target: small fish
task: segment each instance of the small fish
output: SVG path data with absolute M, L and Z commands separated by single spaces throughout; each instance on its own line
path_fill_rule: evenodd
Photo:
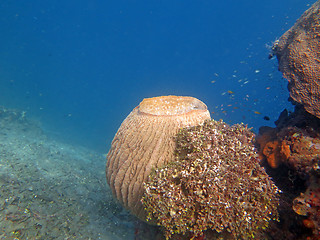
M 234 92 L 230 90 L 226 91 L 230 94 L 234 94 Z
M 263 119 L 267 121 L 271 120 L 270 119 L 270 117 L 266 116 L 264 116 Z
M 254 111 L 255 114 L 262 114 L 258 111 Z

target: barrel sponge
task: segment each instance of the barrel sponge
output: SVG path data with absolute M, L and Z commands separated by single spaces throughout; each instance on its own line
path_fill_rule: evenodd
M 117 132 L 112 142 L 110 151 L 107 156 L 107 165 L 106 172 L 107 180 L 115 197 L 119 200 L 122 205 L 142 220 L 146 220 L 146 213 L 141 202 L 144 191 L 143 185 L 152 169 L 161 167 L 172 160 L 175 147 L 174 137 L 180 128 L 189 127 L 201 124 L 206 120 L 210 118 L 210 114 L 205 104 L 201 101 L 193 97 L 177 96 L 160 96 L 162 97 L 147 98 L 142 101 L 127 117 L 123 122 Z
M 300 17 L 291 29 L 290 29 L 277 41 L 273 47 L 274 52 L 279 62 L 279 69 L 288 81 L 288 88 L 290 92 L 290 96 L 294 101 L 303 105 L 307 112 L 308 112 L 319 118 L 320 118 L 320 0 L 319 0 Z

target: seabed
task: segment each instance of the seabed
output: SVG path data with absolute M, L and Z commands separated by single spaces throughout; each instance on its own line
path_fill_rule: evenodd
M 28 120 L 24 112 L 0 107 L 0 235 L 0 239 L 104 239 L 108 240 L 127 239 L 134 239 L 136 219 L 127 212 L 113 199 L 111 191 L 107 185 L 105 175 L 105 157 L 101 154 L 82 147 L 66 144 L 50 138 L 45 134 L 38 123 Z

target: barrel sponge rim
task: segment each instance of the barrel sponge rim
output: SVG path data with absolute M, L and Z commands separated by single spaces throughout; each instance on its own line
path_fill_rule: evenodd
M 207 111 L 207 106 L 203 102 L 196 98 L 187 96 L 178 96 L 171 95 L 167 96 L 163 96 L 150 98 L 145 98 L 137 107 L 140 113 L 142 114 L 158 116 L 164 117 L 165 116 L 181 115 L 186 114 L 190 114 L 195 111 Z

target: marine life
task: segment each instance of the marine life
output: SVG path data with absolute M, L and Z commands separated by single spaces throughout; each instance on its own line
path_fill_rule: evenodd
M 285 215 L 280 214 L 280 218 L 287 222 L 291 222 L 291 226 L 287 223 L 289 229 L 297 223 L 291 221 L 295 218 L 298 223 L 308 229 L 308 235 L 302 237 L 302 239 L 319 239 L 320 235 L 320 177 L 320 119 L 307 112 L 301 105 L 297 105 L 294 112 L 289 114 L 285 109 L 281 114 L 279 118 L 276 122 L 276 128 L 266 127 L 259 128 L 259 134 L 256 140 L 259 145 L 259 152 L 261 157 L 267 161 L 269 165 L 273 168 L 272 172 L 277 173 L 275 183 L 281 185 L 285 197 L 281 200 L 287 203 L 281 204 L 280 208 L 289 208 L 289 211 L 293 210 L 297 215 L 287 216 L 288 210 L 284 210 Z M 292 192 L 295 198 L 287 198 Z M 294 239 L 301 239 L 296 235 Z
M 268 163 L 272 168 L 276 168 L 279 167 L 282 162 L 283 161 L 287 159 L 291 152 L 289 146 L 285 143 L 287 142 L 281 142 L 277 140 L 273 141 L 271 141 L 266 143 L 263 148 L 263 154 L 266 158 Z
M 267 121 L 271 120 L 270 119 L 270 117 L 266 116 L 264 116 L 263 119 Z
M 279 63 L 279 69 L 288 81 L 288 88 L 290 92 L 290 96 L 294 101 L 303 105 L 307 112 L 309 112 L 320 119 L 320 39 L 320 1 L 317 1 L 299 18 L 292 28 L 289 29 L 274 45 L 272 49 L 274 54 L 276 55 Z
M 259 148 L 262 158 L 266 158 L 269 165 L 273 168 L 279 167 L 281 163 L 283 163 L 289 166 L 293 169 L 300 175 L 310 174 L 320 162 L 319 158 L 320 154 L 320 141 L 319 134 L 316 129 L 318 123 L 320 123 L 318 119 L 300 108 L 288 117 L 282 114 L 284 119 L 279 118 L 276 122 L 278 128 L 264 128 L 265 130 L 259 133 L 257 140 L 260 146 Z M 309 128 L 299 128 L 296 126 L 303 126 L 305 123 Z M 314 128 L 310 127 L 314 125 L 316 126 Z
M 248 239 L 252 238 L 265 239 L 262 235 L 263 229 L 267 228 L 270 220 L 276 220 L 278 216 L 277 210 L 278 202 L 278 189 L 264 170 L 259 164 L 259 160 L 252 141 L 255 135 L 245 125 L 241 124 L 230 126 L 222 121 L 207 120 L 203 125 L 182 129 L 178 133 L 176 140 L 177 147 L 175 151 L 176 159 L 165 166 L 154 170 L 145 185 L 145 193 L 143 199 L 143 203 L 148 213 L 148 218 L 164 228 L 167 239 L 176 234 L 188 235 L 191 231 L 193 237 L 201 237 L 209 230 L 221 234 L 222 239 L 225 234 L 230 234 L 232 239 Z
M 320 213 L 320 179 L 316 177 L 312 176 L 310 180 L 310 184 L 305 193 L 301 193 L 298 197 L 294 199 L 292 208 L 297 214 L 302 216 L 306 216 L 308 218 L 303 219 L 302 222 L 304 226 L 310 229 L 312 229 L 314 236 L 320 237 L 320 216 L 319 211 Z
M 174 158 L 174 152 L 175 144 L 174 137 L 180 128 L 193 126 L 204 123 L 204 120 L 210 119 L 210 114 L 205 104 L 201 101 L 193 97 L 171 96 L 160 96 L 162 97 L 147 98 L 142 101 L 128 116 L 123 122 L 117 132 L 112 142 L 110 151 L 107 156 L 107 165 L 106 172 L 107 180 L 115 197 L 119 200 L 121 204 L 139 218 L 145 221 L 145 212 L 142 205 L 141 200 L 143 193 L 143 183 L 147 178 L 153 168 L 157 168 L 162 166 Z

